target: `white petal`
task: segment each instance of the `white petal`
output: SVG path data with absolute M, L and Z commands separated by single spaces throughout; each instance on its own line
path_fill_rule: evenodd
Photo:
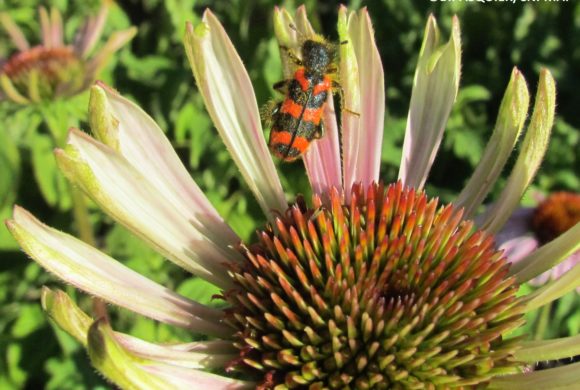
M 60 168 L 70 180 L 77 185 L 105 211 L 172 261 L 187 270 L 225 289 L 231 287 L 231 280 L 224 265 L 236 259 L 228 248 L 213 243 L 194 227 L 182 208 L 173 204 L 153 185 L 140 173 L 133 168 L 126 160 L 112 149 L 77 130 L 71 130 L 66 150 L 56 150 L 56 157 Z
M 458 18 L 454 17 L 451 37 L 446 45 L 439 46 L 439 33 L 434 16 L 430 16 L 426 27 L 424 40 L 416 70 L 408 117 L 399 177 L 405 185 L 419 189 L 423 187 L 438 150 L 451 109 L 457 95 L 459 83 L 461 62 L 460 49 L 460 32 Z
M 191 329 L 202 334 L 227 335 L 232 331 L 220 323 L 223 313 L 219 310 L 208 308 L 171 291 L 139 274 L 78 239 L 44 225 L 23 209 L 15 207 L 13 219 L 7 222 L 8 228 L 26 252 L 45 268 L 76 287 L 112 303 L 148 317 L 170 324 Z
M 124 98 L 115 91 L 100 82 L 91 89 L 91 97 L 89 107 L 91 128 L 99 140 L 115 149 L 160 192 L 165 199 L 183 212 L 194 227 L 215 243 L 224 247 L 233 246 L 241 240 L 224 221 L 188 173 L 166 136 L 151 117 L 136 105 Z
M 269 217 L 273 217 L 272 210 L 286 210 L 287 204 L 279 179 L 265 141 L 259 115 L 257 103 L 249 77 L 240 58 L 220 23 L 210 11 L 205 11 L 202 23 L 194 29 L 190 23 L 186 26 L 185 47 L 197 84 L 204 99 L 206 107 L 225 144 L 265 214 Z

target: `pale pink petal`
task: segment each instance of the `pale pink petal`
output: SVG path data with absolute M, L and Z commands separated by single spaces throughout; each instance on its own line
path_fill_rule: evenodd
M 182 344 L 168 345 L 162 345 L 148 342 L 126 334 L 115 332 L 115 337 L 118 343 L 138 357 L 169 365 L 193 369 L 201 369 L 222 368 L 227 364 L 239 356 L 239 350 L 234 347 L 231 341 L 225 341 L 221 340 L 213 341 L 205 341 Z
M 256 99 L 250 79 L 239 56 L 221 24 L 210 11 L 206 10 L 201 24 L 195 27 L 190 24 L 186 27 L 185 46 L 187 55 L 197 84 L 213 122 L 242 175 L 267 217 L 274 218 L 273 210 L 283 210 L 287 208 L 287 203 L 273 162 L 265 141 Z
M 457 95 L 461 68 L 460 29 L 457 17 L 453 18 L 451 37 L 447 44 L 443 45 L 439 44 L 439 33 L 435 19 L 431 14 L 428 21 L 415 75 L 403 147 L 403 154 L 400 168 L 399 177 L 404 185 L 419 189 L 423 188 L 441 142 L 446 124 Z
M 93 81 L 93 75 L 99 72 L 101 68 L 105 65 L 111 56 L 128 42 L 136 35 L 137 31 L 138 30 L 134 27 L 128 29 L 116 32 L 111 35 L 103 47 L 98 50 L 98 54 L 89 59 L 86 66 L 86 79 L 89 84 Z
M 156 376 L 165 381 L 171 386 L 178 389 L 235 390 L 246 389 L 256 389 L 256 383 L 233 379 L 217 375 L 202 371 L 163 365 L 159 364 L 153 365 L 142 365 L 141 368 L 145 371 Z
M 303 158 L 305 167 L 313 192 L 319 194 L 327 191 L 331 188 L 341 188 L 342 184 L 342 177 L 340 157 L 340 148 L 338 128 L 333 99 L 329 94 L 324 111 L 323 118 L 323 124 L 325 133 L 323 138 L 313 141 Z M 305 37 L 312 36 L 316 34 L 308 20 L 305 6 L 300 6 L 297 10 L 295 24 L 300 36 Z M 293 31 L 288 33 L 288 37 L 294 37 L 293 41 L 284 43 L 290 47 L 299 48 L 299 41 L 296 33 L 292 34 Z M 285 29 L 293 30 L 288 24 Z
M 166 200 L 180 210 L 195 228 L 216 244 L 226 249 L 239 243 L 240 239 L 224 221 L 191 177 L 165 135 L 152 118 L 136 105 L 102 83 L 98 83 L 91 91 L 90 108 L 90 125 L 97 138 L 117 151 L 159 191 Z M 237 252 L 231 250 L 233 259 L 237 256 Z
M 83 58 L 87 56 L 101 36 L 107 16 L 109 8 L 108 5 L 110 1 L 104 1 L 97 15 L 89 17 L 85 24 L 79 30 L 75 36 L 73 46 L 76 53 Z
M 518 261 L 532 253 L 534 250 L 538 248 L 539 244 L 538 240 L 531 234 L 526 236 L 522 236 L 507 240 L 499 246 L 499 249 L 504 251 L 504 255 L 510 263 L 517 263 Z
M 327 191 L 331 188 L 342 188 L 342 177 L 340 155 L 340 149 L 338 129 L 332 96 L 329 96 L 323 115 L 325 134 L 323 138 L 313 142 L 303 157 L 305 167 L 313 193 L 320 194 Z
M 13 43 L 19 51 L 24 51 L 29 50 L 30 46 L 24 34 L 20 28 L 16 24 L 13 20 L 7 13 L 1 12 L 0 15 L 0 23 L 4 28 L 9 35 Z
M 51 22 L 48 11 L 47 12 L 46 7 L 39 7 L 39 12 L 41 28 L 42 45 L 48 48 L 53 47 L 52 42 L 51 26 Z
M 161 193 L 157 187 L 128 163 L 126 159 L 109 147 L 76 130 L 71 130 L 66 150 L 57 150 L 56 155 L 60 169 L 73 183 L 77 185 L 106 212 L 173 262 L 187 270 L 225 289 L 231 287 L 232 281 L 228 274 L 226 264 L 237 259 L 231 249 L 226 248 L 227 243 L 218 246 L 210 240 L 192 224 L 185 210 L 178 204 L 174 204 Z
M 162 322 L 190 329 L 198 333 L 216 335 L 227 335 L 231 333 L 231 329 L 219 322 L 224 314 L 219 310 L 209 308 L 175 293 L 139 274 L 78 239 L 44 225 L 23 209 L 15 207 L 13 219 L 7 222 L 8 228 L 24 250 L 45 268 L 76 287 L 117 305 Z
M 356 59 L 356 67 L 358 71 L 358 83 L 360 91 L 358 95 L 359 103 L 353 101 L 357 96 L 351 96 L 349 89 L 352 83 L 343 80 L 349 77 L 344 74 L 351 71 L 341 65 L 341 82 L 344 88 L 345 102 L 342 112 L 342 127 L 344 166 L 344 188 L 348 191 L 356 183 L 361 182 L 365 187 L 379 180 L 379 175 L 382 147 L 385 107 L 385 89 L 383 68 L 378 50 L 374 38 L 374 32 L 368 11 L 365 7 L 357 13 L 351 12 L 348 17 L 348 35 L 347 40 L 340 36 L 341 41 L 349 41 L 345 45 L 352 45 Z M 341 7 L 341 13 L 346 12 L 345 8 Z
M 51 8 L 50 18 L 51 20 L 50 35 L 53 48 L 54 47 L 60 47 L 64 45 L 63 36 L 63 24 L 62 17 L 59 11 L 55 8 Z

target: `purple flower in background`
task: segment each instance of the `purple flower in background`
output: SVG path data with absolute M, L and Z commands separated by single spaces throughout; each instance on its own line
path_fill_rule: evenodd
M 580 222 L 580 194 L 565 192 L 556 192 L 539 202 L 537 207 L 527 207 L 516 210 L 496 238 L 499 248 L 504 250 L 504 254 L 510 262 L 517 263 L 541 246 L 553 240 Z M 580 262 L 580 250 L 571 255 L 565 260 L 550 270 L 543 273 L 529 282 L 535 285 L 540 285 L 552 280 L 559 278 Z M 580 293 L 580 287 L 576 291 Z

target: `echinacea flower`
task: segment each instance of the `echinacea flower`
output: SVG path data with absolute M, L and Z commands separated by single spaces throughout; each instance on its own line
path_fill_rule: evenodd
M 97 15 L 88 18 L 86 22 L 77 32 L 72 44 L 64 44 L 64 28 L 61 14 L 55 7 L 48 11 L 43 7 L 39 8 L 41 36 L 41 42 L 32 47 L 22 31 L 7 13 L 0 13 L 0 23 L 11 38 L 17 52 L 4 59 L 0 59 L 0 99 L 8 99 L 19 104 L 37 103 L 75 95 L 87 89 L 95 80 L 98 73 L 112 54 L 128 42 L 136 34 L 136 29 L 132 28 L 114 33 L 96 55 L 90 56 L 101 35 L 107 15 L 110 1 L 105 0 Z
M 580 194 L 562 191 L 553 193 L 544 199 L 535 207 L 523 207 L 516 210 L 496 237 L 497 244 L 510 262 L 517 263 L 542 245 L 551 241 L 573 227 L 580 222 Z M 552 279 L 557 279 L 580 263 L 580 251 L 577 251 L 555 267 L 531 280 L 531 284 L 540 285 Z M 580 288 L 575 291 L 580 292 Z
M 108 321 L 84 314 L 64 292 L 44 289 L 43 306 L 53 320 L 87 347 L 92 364 L 110 380 L 122 388 L 279 388 L 407 388 L 492 387 L 509 389 L 573 385 L 580 380 L 577 364 L 541 372 L 523 372 L 526 362 L 575 355 L 579 348 L 575 338 L 530 343 L 507 335 L 523 323 L 523 314 L 555 299 L 579 285 L 577 268 L 528 296 L 516 296 L 519 284 L 552 267 L 578 248 L 579 224 L 519 262 L 521 271 L 515 273 L 494 243 L 493 236 L 503 225 L 533 177 L 545 151 L 554 116 L 555 84 L 549 72 L 542 69 L 533 113 L 515 165 L 506 186 L 492 210 L 476 228 L 470 219 L 499 175 L 523 127 L 529 100 L 525 79 L 517 69 L 513 70 L 490 143 L 473 177 L 454 204 L 441 206 L 422 189 L 432 164 L 459 85 L 460 55 L 459 22 L 454 18 L 451 39 L 442 45 L 434 17 L 428 19 L 412 94 L 399 183 L 387 185 L 380 183 L 379 167 L 384 111 L 383 72 L 368 11 L 348 12 L 343 6 L 339 12 L 340 69 L 345 105 L 359 115 L 343 112 L 341 137 L 330 102 L 324 114 L 327 136 L 312 145 L 303 161 L 313 190 L 311 203 L 300 197 L 288 207 L 262 132 L 256 99 L 247 72 L 221 25 L 209 10 L 196 28 L 188 24 L 184 43 L 197 83 L 215 125 L 270 223 L 258 233 L 257 242 L 243 243 L 227 225 L 192 180 L 156 123 L 135 105 L 100 83 L 91 89 L 90 125 L 97 140 L 73 128 L 66 147 L 55 153 L 63 173 L 115 219 L 182 268 L 221 287 L 226 309 L 209 308 L 156 284 L 81 241 L 43 224 L 18 206 L 7 226 L 29 255 L 59 277 L 90 294 L 153 319 L 209 336 L 209 340 L 173 345 L 156 345 L 112 330 Z M 312 31 L 302 6 L 294 18 L 284 10 L 275 9 L 275 32 L 280 43 L 291 48 Z

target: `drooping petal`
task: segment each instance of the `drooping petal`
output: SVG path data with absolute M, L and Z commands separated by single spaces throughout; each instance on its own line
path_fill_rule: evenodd
M 237 244 L 241 240 L 224 221 L 188 173 L 168 139 L 152 118 L 136 105 L 102 83 L 98 83 L 91 90 L 89 109 L 89 124 L 98 139 L 118 152 L 158 190 L 166 200 L 180 210 L 194 227 L 216 244 L 231 252 L 231 258 L 236 259 L 237 251 L 228 248 Z
M 19 51 L 24 51 L 29 50 L 30 46 L 23 32 L 8 14 L 4 12 L 0 12 L 0 23 L 4 28 L 12 40 L 13 43 Z
M 342 187 L 342 174 L 341 169 L 339 136 L 333 99 L 330 93 L 327 99 L 322 120 L 325 134 L 322 138 L 313 142 L 303 157 L 305 167 L 313 192 L 319 194 L 333 187 L 338 188 Z M 276 8 L 274 15 L 274 23 L 276 36 L 280 45 L 292 49 L 298 56 L 300 49 L 301 40 L 307 38 L 317 35 L 308 20 L 305 7 L 301 6 L 297 9 L 295 21 L 287 11 Z M 287 59 L 283 63 L 285 80 L 292 77 L 292 63 L 282 51 L 282 57 Z
M 171 345 L 161 345 L 148 342 L 125 334 L 115 333 L 115 338 L 119 344 L 139 357 L 173 366 L 194 369 L 202 369 L 223 368 L 227 364 L 239 356 L 239 351 L 235 349 L 231 341 L 223 341 L 223 340 Z
M 240 58 L 220 23 L 208 9 L 204 14 L 202 23 L 195 28 L 190 24 L 186 25 L 185 48 L 196 81 L 204 100 L 207 109 L 221 137 L 265 214 L 271 219 L 273 210 L 284 210 L 287 205 L 281 184 L 265 141 L 259 115 L 257 103 L 249 77 Z
M 123 333 L 114 332 L 114 338 L 123 348 L 142 358 L 170 365 L 190 368 L 207 369 L 223 367 L 226 363 L 235 358 L 238 354 L 231 341 L 224 340 L 204 341 L 181 344 L 165 345 L 154 344 Z M 53 291 L 43 286 L 41 299 L 43 308 L 47 313 L 50 319 L 62 329 L 72 336 L 84 346 L 87 347 L 87 336 L 90 326 L 95 321 L 79 308 L 67 294 L 60 290 Z
M 580 335 L 548 340 L 537 340 L 523 341 L 521 344 L 521 348 L 516 351 L 514 357 L 519 361 L 534 363 L 534 362 L 550 360 L 556 360 L 564 358 L 570 358 L 580 354 Z
M 499 246 L 499 249 L 504 251 L 504 256 L 512 263 L 516 263 L 532 253 L 538 248 L 539 244 L 538 240 L 531 234 L 519 237 L 511 239 L 505 242 Z
M 576 266 L 570 270 L 559 278 L 551 281 L 525 297 L 526 305 L 526 311 L 531 311 L 538 308 L 559 298 L 571 291 L 579 287 L 580 287 L 580 266 Z M 578 250 L 579 245 L 577 245 L 575 250 Z
M 86 68 L 86 81 L 82 88 L 85 88 L 94 81 L 94 77 L 106 63 L 113 54 L 128 42 L 136 35 L 137 31 L 136 27 L 131 27 L 131 28 L 113 33 L 109 38 L 103 47 L 98 50 L 98 54 L 92 57 L 87 61 Z
M 105 377 L 121 388 L 128 389 L 139 389 L 143 388 L 155 390 L 170 389 L 176 388 L 157 376 L 144 371 L 139 363 L 147 363 L 147 361 L 134 356 L 119 345 L 114 338 L 113 333 L 108 324 L 103 321 L 96 321 L 90 328 L 88 336 L 88 351 L 91 362 L 95 368 L 101 372 Z
M 211 309 L 177 294 L 139 274 L 78 239 L 44 225 L 23 209 L 16 206 L 12 220 L 6 222 L 11 233 L 28 254 L 46 269 L 78 288 L 109 302 L 162 322 L 190 329 L 198 333 L 216 335 L 229 335 L 230 329 L 220 323 L 222 312 L 216 309 Z
M 59 326 L 63 330 L 73 337 L 85 347 L 87 346 L 87 340 L 86 338 L 88 330 L 94 320 L 81 310 L 71 299 L 66 293 L 61 290 L 54 291 L 44 286 L 41 295 L 41 304 L 43 309 L 51 320 Z
M 364 187 L 379 180 L 379 175 L 384 124 L 385 100 L 384 72 L 379 53 L 374 38 L 374 32 L 368 11 L 365 7 L 357 13 L 351 12 L 347 18 L 346 7 L 342 6 L 339 11 L 339 20 L 338 27 L 341 50 L 340 80 L 344 93 L 344 100 L 342 108 L 342 127 L 344 170 L 344 188 L 348 192 L 354 183 L 361 182 Z
M 415 75 L 403 148 L 403 153 L 399 175 L 404 185 L 419 189 L 423 187 L 439 147 L 450 112 L 457 95 L 460 77 L 461 59 L 461 47 L 459 21 L 454 16 L 451 37 L 447 44 L 439 46 L 439 31 L 437 27 L 435 18 L 431 15 L 428 21 Z
M 496 376 L 491 380 L 488 388 L 498 390 L 519 390 L 542 389 L 548 390 L 565 389 L 574 390 L 580 382 L 580 362 L 559 367 L 539 371 L 527 372 L 519 374 L 502 376 Z
M 78 31 L 74 38 L 73 45 L 75 51 L 79 57 L 86 58 L 100 38 L 106 21 L 111 1 L 109 0 L 104 0 L 97 15 L 89 17 L 86 22 Z
M 126 348 L 118 339 L 108 324 L 103 321 L 96 321 L 89 330 L 88 339 L 88 348 L 89 356 L 93 365 L 109 379 L 122 388 L 149 389 L 177 389 L 196 388 L 219 389 L 241 389 L 254 387 L 255 384 L 232 379 L 193 369 L 169 365 L 145 358 L 136 354 L 131 350 Z
M 168 383 L 178 389 L 199 389 L 228 390 L 255 389 L 257 384 L 253 382 L 238 380 L 220 376 L 206 372 L 169 366 L 158 365 L 143 365 L 143 370 L 155 375 Z
M 121 156 L 112 149 L 81 132 L 73 129 L 69 134 L 68 145 L 64 150 L 58 149 L 55 153 L 60 169 L 73 183 L 77 185 L 106 212 L 179 266 L 225 289 L 232 285 L 224 265 L 236 259 L 232 254 L 231 250 L 212 242 L 192 224 L 185 211 L 173 204 L 150 182 Z
M 454 203 L 458 207 L 464 207 L 466 217 L 470 218 L 483 201 L 498 178 L 514 147 L 525 122 L 529 104 L 529 94 L 525 79 L 516 67 L 512 72 L 511 78 L 502 101 L 494 131 L 488 143 L 481 159 L 474 173 Z
M 523 283 L 551 269 L 566 259 L 580 249 L 580 223 L 577 223 L 576 225 L 552 241 L 544 245 L 526 257 L 513 264 L 508 274 L 516 276 L 517 283 Z
M 554 119 L 555 107 L 555 82 L 548 69 L 543 69 L 540 74 L 540 79 L 533 114 L 524 139 L 519 156 L 506 184 L 497 202 L 487 210 L 484 218 L 479 228 L 492 233 L 498 232 L 516 208 L 523 194 L 533 179 L 546 151 Z

